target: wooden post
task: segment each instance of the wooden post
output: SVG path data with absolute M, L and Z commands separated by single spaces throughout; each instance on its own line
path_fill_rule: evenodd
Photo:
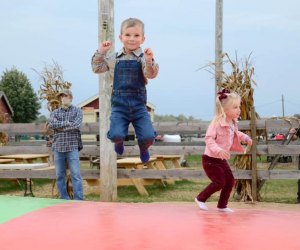
M 222 23 L 223 17 L 223 0 L 216 0 L 216 8 L 215 27 L 215 95 L 214 99 L 217 95 L 218 89 L 217 84 L 221 82 L 222 80 L 222 73 L 223 69 L 222 56 L 223 51 L 222 50 L 222 41 L 223 21 Z
M 112 87 L 112 83 L 109 77 L 108 73 L 99 75 L 99 105 L 100 119 L 99 124 L 100 146 L 100 169 L 101 189 L 100 200 L 105 202 L 109 202 L 117 200 L 117 174 L 116 155 L 113 149 L 113 145 L 107 138 L 107 132 L 109 129 L 109 118 L 111 110 L 110 100 L 111 96 Z M 103 41 L 110 40 L 114 46 L 114 0 L 98 0 L 98 14 L 99 12 L 98 21 L 99 28 L 98 33 L 98 39 L 99 43 Z
M 252 173 L 252 196 L 254 201 L 257 201 L 257 151 L 256 128 L 256 120 L 255 109 L 253 106 L 251 109 L 251 125 L 250 123 L 251 131 L 251 137 L 253 141 L 252 147 L 251 150 L 251 155 Z

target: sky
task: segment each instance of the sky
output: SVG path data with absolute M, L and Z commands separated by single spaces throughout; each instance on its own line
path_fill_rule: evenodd
M 146 39 L 142 47 L 149 47 L 153 50 L 155 59 L 160 67 L 159 76 L 148 83 L 148 101 L 155 105 L 157 115 L 177 115 L 182 114 L 204 120 L 212 119 L 214 112 L 214 76 L 206 70 L 200 68 L 215 60 L 215 0 L 209 0 L 147 0 L 114 0 L 115 28 L 115 50 L 122 48 L 118 38 L 121 22 L 128 17 L 135 17 L 144 21 Z M 98 1 L 94 0 L 85 1 L 79 0 L 0 0 L 0 74 L 15 67 L 27 76 L 33 88 L 37 92 L 41 83 L 37 74 L 33 69 L 41 71 L 45 64 L 52 65 L 55 60 L 64 70 L 64 79 L 72 84 L 74 104 L 78 104 L 97 94 L 99 90 L 98 75 L 91 71 L 91 58 L 98 46 Z M 290 116 L 300 113 L 299 84 L 300 33 L 300 0 L 255 0 L 249 1 L 223 0 L 223 50 L 232 58 L 244 59 L 251 54 L 252 65 L 255 69 L 254 79 L 258 85 L 254 87 L 255 108 L 260 117 L 284 116 Z M 49 116 L 43 101 L 41 113 Z M 229 69 L 225 72 L 230 73 Z

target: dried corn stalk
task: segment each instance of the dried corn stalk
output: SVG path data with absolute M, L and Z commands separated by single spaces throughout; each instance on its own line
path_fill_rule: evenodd
M 47 100 L 47 106 L 49 111 L 52 111 L 59 107 L 60 103 L 60 99 L 58 97 L 58 93 L 63 89 L 68 89 L 71 87 L 71 83 L 64 81 L 63 76 L 63 71 L 61 67 L 55 62 L 53 62 L 53 66 L 51 66 L 45 65 L 43 70 L 40 73 L 35 70 L 39 75 L 42 81 L 42 83 L 38 92 L 39 94 L 39 98 L 42 100 Z
M 0 132 L 0 146 L 4 146 L 7 145 L 8 141 L 8 137 L 9 138 L 7 133 L 3 132 Z M 0 115 L 0 123 L 3 123 L 3 119 L 4 120 L 2 115 Z
M 59 107 L 61 103 L 59 102 L 61 101 L 58 95 L 59 92 L 64 89 L 68 89 L 71 87 L 71 83 L 64 81 L 62 68 L 59 66 L 57 62 L 53 62 L 53 66 L 45 65 L 42 71 L 40 72 L 34 69 L 35 72 L 39 75 L 42 82 L 40 86 L 40 90 L 38 91 L 39 97 L 39 99 L 48 101 L 47 102 L 47 107 L 50 112 L 51 112 Z M 45 130 L 45 134 L 51 138 L 53 131 L 49 130 L 47 124 L 46 125 Z M 51 141 L 49 138 L 48 142 L 48 146 L 51 146 Z
M 6 133 L 2 132 L 0 132 L 0 146 L 4 146 L 7 145 L 8 141 L 8 135 Z

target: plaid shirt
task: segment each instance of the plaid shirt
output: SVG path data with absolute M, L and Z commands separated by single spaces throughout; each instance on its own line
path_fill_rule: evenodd
M 49 127 L 54 130 L 53 140 L 52 145 L 52 150 L 60 152 L 67 152 L 76 150 L 80 150 L 82 148 L 81 135 L 79 130 L 82 122 L 82 117 L 83 117 L 81 109 L 71 105 L 68 109 L 58 108 L 52 112 L 48 121 Z

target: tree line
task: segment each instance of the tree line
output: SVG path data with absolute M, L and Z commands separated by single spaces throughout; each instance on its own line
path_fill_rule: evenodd
M 197 119 L 192 116 L 190 116 L 186 117 L 185 115 L 181 114 L 177 115 L 179 116 L 171 115 L 156 115 L 155 113 L 154 120 L 156 122 L 164 122 L 168 121 L 183 122 L 202 121 L 200 120 L 202 119 Z

